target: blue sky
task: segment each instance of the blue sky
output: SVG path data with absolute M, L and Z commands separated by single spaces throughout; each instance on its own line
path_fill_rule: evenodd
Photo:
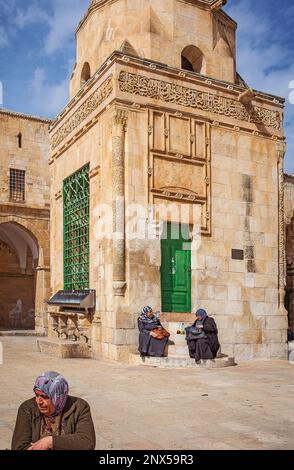
M 75 60 L 75 38 L 74 33 L 76 25 L 88 7 L 89 0 L 7 0 L 0 0 L 0 80 L 3 85 L 3 107 L 21 112 L 48 117 L 55 117 L 65 105 L 68 98 L 69 79 Z M 289 173 L 294 172 L 294 37 L 292 33 L 294 26 L 294 0 L 229 0 L 224 10 L 238 22 L 238 48 L 237 67 L 239 72 L 250 86 L 259 90 L 286 97 L 285 127 L 288 144 L 285 169 Z M 293 91 L 292 100 L 293 104 L 289 103 L 291 90 Z

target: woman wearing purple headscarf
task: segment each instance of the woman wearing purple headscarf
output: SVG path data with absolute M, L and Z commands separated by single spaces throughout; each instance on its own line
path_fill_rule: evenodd
M 203 309 L 198 309 L 196 312 L 196 320 L 191 327 L 195 329 L 195 337 L 193 340 L 193 331 L 190 337 L 189 332 L 187 332 L 186 338 L 190 357 L 195 359 L 196 363 L 198 363 L 202 360 L 214 360 L 217 355 L 218 350 L 220 346 L 218 339 L 218 332 L 216 324 L 213 318 L 208 316 L 206 311 Z M 190 329 L 188 328 L 186 331 Z
M 64 377 L 56 372 L 51 371 L 43 373 L 36 379 L 34 389 L 35 397 L 25 402 L 20 406 L 14 431 L 12 442 L 12 450 L 91 450 L 95 449 L 95 432 L 90 410 L 88 403 L 81 399 L 68 395 L 69 388 L 67 382 Z

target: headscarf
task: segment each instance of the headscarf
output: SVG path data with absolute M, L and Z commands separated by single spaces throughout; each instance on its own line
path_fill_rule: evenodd
M 58 373 L 53 371 L 49 371 L 42 374 L 36 379 L 34 387 L 34 392 L 37 390 L 42 392 L 46 394 L 50 399 L 55 408 L 54 413 L 49 417 L 53 419 L 57 416 L 61 414 L 65 406 L 68 396 L 69 387 L 67 382 L 62 375 Z
M 146 323 L 151 323 L 157 320 L 157 315 L 155 314 L 150 318 L 146 315 L 152 311 L 152 308 L 149 306 L 145 306 L 142 311 L 140 316 L 140 320 Z
M 196 326 L 204 325 L 203 324 L 205 320 L 208 317 L 207 312 L 203 309 L 199 309 L 196 311 L 196 315 L 202 319 L 198 320 L 197 319 Z

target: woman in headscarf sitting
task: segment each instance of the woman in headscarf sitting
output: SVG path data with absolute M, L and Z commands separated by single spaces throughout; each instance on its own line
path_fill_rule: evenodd
M 206 311 L 202 309 L 198 309 L 196 313 L 196 320 L 193 324 L 189 334 L 189 327 L 187 330 L 187 336 L 186 336 L 189 352 L 190 357 L 195 359 L 197 363 L 203 360 L 214 360 L 217 355 L 218 350 L 220 346 L 218 339 L 218 332 L 216 324 L 213 318 L 208 316 Z M 193 340 L 193 329 L 195 329 L 195 336 Z
M 95 432 L 90 410 L 88 403 L 80 398 L 73 397 L 68 395 L 69 388 L 66 379 L 56 372 L 50 371 L 44 373 L 37 378 L 33 389 L 35 394 L 35 397 L 23 403 L 19 408 L 15 427 L 12 440 L 12 450 L 95 450 Z
M 138 327 L 140 332 L 139 337 L 139 351 L 141 356 L 163 357 L 164 355 L 165 348 L 168 342 L 169 335 L 164 329 L 161 324 L 157 316 L 153 311 L 151 307 L 148 306 L 144 307 L 140 316 L 138 319 Z M 161 335 L 159 330 L 163 333 Z

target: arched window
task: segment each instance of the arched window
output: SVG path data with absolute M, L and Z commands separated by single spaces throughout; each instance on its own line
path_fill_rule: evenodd
M 83 66 L 83 68 L 81 74 L 81 86 L 83 86 L 91 77 L 91 73 L 90 66 L 88 62 L 85 62 Z
M 198 47 L 190 45 L 184 48 L 181 55 L 181 68 L 185 70 L 192 71 L 199 73 L 201 73 L 203 65 L 203 61 L 204 57 L 202 52 Z

